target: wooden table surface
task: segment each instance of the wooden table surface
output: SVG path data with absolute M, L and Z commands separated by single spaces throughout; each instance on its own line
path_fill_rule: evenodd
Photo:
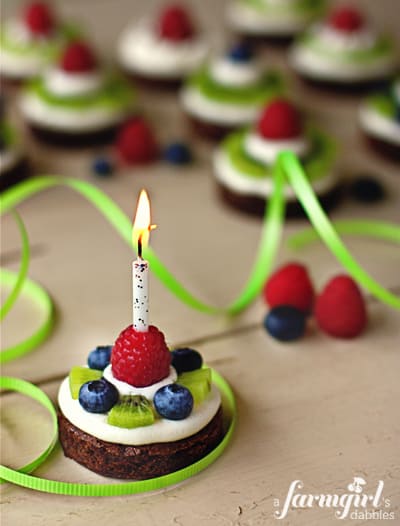
M 151 281 L 151 320 L 164 331 L 170 345 L 191 344 L 230 382 L 238 401 L 239 422 L 232 444 L 213 466 L 181 485 L 150 495 L 103 498 L 77 498 L 48 495 L 8 485 L 2 485 L 2 524 L 39 526 L 95 524 L 176 525 L 251 526 L 280 523 L 286 525 L 332 525 L 338 523 L 331 508 L 291 509 L 285 519 L 275 522 L 276 498 L 282 507 L 292 480 L 302 479 L 305 493 L 343 493 L 356 475 L 364 478 L 371 493 L 381 479 L 384 483 L 384 493 L 396 518 L 390 524 L 400 524 L 399 414 L 400 314 L 369 297 L 370 324 L 364 336 L 351 342 L 331 339 L 312 328 L 303 340 L 286 346 L 270 338 L 261 326 L 266 306 L 259 300 L 235 320 L 206 316 L 181 304 L 153 277 Z M 33 249 L 29 276 L 44 285 L 55 301 L 58 322 L 50 338 L 35 351 L 4 366 L 1 374 L 20 377 L 38 384 L 55 401 L 58 385 L 72 365 L 83 363 L 91 347 L 113 341 L 119 331 L 129 323 L 131 296 L 130 273 L 131 251 L 104 219 L 81 197 L 64 187 L 45 191 L 17 207 L 27 227 Z M 152 245 L 159 256 L 189 290 L 211 304 L 225 305 L 239 293 L 249 274 L 260 234 L 260 222 L 226 210 L 217 200 L 210 160 L 213 147 L 190 137 L 196 158 L 195 164 L 179 170 L 161 163 L 144 168 L 131 168 L 107 180 L 95 179 L 89 170 L 94 149 L 74 153 L 37 144 L 26 134 L 12 100 L 13 115 L 26 139 L 35 172 L 68 176 L 92 182 L 114 199 L 131 217 L 140 187 L 149 189 L 157 229 L 152 236 Z M 364 145 L 357 129 L 356 117 L 359 100 L 353 97 L 336 97 L 305 88 L 288 71 L 284 51 L 264 49 L 265 58 L 281 68 L 292 85 L 296 97 L 313 117 L 342 142 L 341 169 L 345 176 L 361 172 L 378 173 L 389 194 L 383 203 L 369 207 L 346 200 L 332 215 L 333 219 L 356 218 L 400 221 L 399 167 L 372 154 Z M 47 443 L 50 431 L 47 415 L 32 402 L 15 394 L 2 395 L 2 463 L 15 467 L 29 461 Z M 161 2 L 82 0 L 62 5 L 61 11 L 80 20 L 107 60 L 112 60 L 114 39 L 129 17 Z M 398 247 L 366 239 L 346 238 L 353 255 L 385 286 L 400 290 L 400 252 Z M 162 142 L 189 137 L 174 94 L 140 93 L 140 103 Z M 297 259 L 307 264 L 318 288 L 342 268 L 320 242 L 294 253 L 285 244 L 288 235 L 306 226 L 306 221 L 288 221 L 277 263 Z M 23 297 L 3 323 L 2 347 L 19 340 L 37 325 L 40 315 Z M 101 482 L 105 480 L 65 458 L 58 447 L 36 475 L 66 481 Z M 211 34 L 217 47 L 223 43 L 223 1 L 192 0 L 201 21 Z M 19 237 L 11 216 L 5 215 L 1 222 L 1 264 L 15 270 L 18 266 Z M 400 20 L 397 0 L 382 0 L 379 5 L 372 1 L 360 1 L 379 24 L 395 31 Z M 4 17 L 15 8 L 16 2 L 3 1 Z M 349 524 L 377 524 L 364 519 L 348 520 Z

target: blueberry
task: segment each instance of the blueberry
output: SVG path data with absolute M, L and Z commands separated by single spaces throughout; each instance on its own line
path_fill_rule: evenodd
M 199 352 L 190 348 L 179 348 L 172 351 L 172 361 L 171 365 L 175 368 L 178 374 L 195 370 L 201 368 L 203 362 L 202 357 Z
M 79 404 L 87 411 L 93 413 L 106 413 L 118 402 L 119 394 L 115 386 L 103 378 L 99 380 L 95 380 L 84 383 L 81 387 L 79 393 Z
M 89 368 L 94 369 L 103 370 L 109 365 L 111 356 L 112 346 L 108 345 L 106 346 L 97 346 L 88 356 L 88 360 L 87 360 Z
M 276 339 L 283 341 L 291 341 L 302 337 L 305 331 L 306 321 L 306 314 L 294 307 L 285 305 L 273 307 L 264 319 L 264 326 L 269 334 Z
M 155 393 L 153 401 L 156 409 L 161 417 L 171 420 L 181 420 L 187 418 L 190 414 L 193 408 L 193 397 L 190 391 L 185 387 L 176 383 L 172 383 L 162 387 Z
M 366 175 L 357 177 L 350 183 L 349 191 L 352 198 L 360 202 L 367 203 L 372 203 L 380 201 L 385 197 L 385 192 L 383 187 L 381 183 L 373 176 Z
M 228 53 L 228 57 L 235 62 L 246 62 L 250 61 L 253 57 L 253 53 L 252 49 L 248 45 L 243 43 L 240 43 L 233 46 Z
M 176 164 L 181 165 L 190 163 L 192 159 L 192 155 L 190 150 L 188 146 L 183 143 L 177 142 L 171 144 L 167 146 L 164 153 L 164 157 L 166 161 L 172 164 Z
M 97 157 L 93 162 L 92 166 L 93 172 L 97 175 L 102 177 L 106 177 L 112 175 L 114 168 L 112 161 L 106 157 Z

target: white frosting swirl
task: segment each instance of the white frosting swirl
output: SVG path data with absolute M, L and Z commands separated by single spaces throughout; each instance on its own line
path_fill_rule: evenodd
M 394 120 L 381 114 L 369 106 L 365 104 L 361 106 L 359 115 L 361 126 L 367 133 L 373 137 L 383 140 L 400 147 L 400 124 Z
M 178 421 L 163 419 L 156 419 L 152 425 L 130 429 L 109 425 L 107 421 L 107 415 L 101 414 L 89 413 L 82 408 L 78 400 L 72 399 L 69 387 L 69 381 L 67 376 L 61 384 L 58 395 L 58 403 L 61 411 L 70 422 L 81 430 L 94 436 L 98 439 L 114 443 L 129 445 L 140 445 L 163 442 L 170 442 L 186 438 L 198 432 L 208 424 L 216 414 L 221 403 L 221 397 L 217 388 L 213 385 L 208 398 L 198 405 L 194 406 L 192 412 L 187 418 Z
M 372 49 L 376 43 L 377 39 L 376 33 L 369 27 L 363 27 L 356 31 L 348 32 L 338 30 L 326 24 L 318 24 L 313 27 L 312 32 L 319 41 L 320 44 L 332 51 L 342 52 L 351 51 L 359 51 Z
M 305 156 L 310 150 L 310 142 L 307 138 L 302 136 L 298 138 L 289 140 L 269 140 L 264 138 L 258 134 L 252 132 L 247 134 L 244 140 L 244 147 L 246 152 L 252 157 L 268 165 L 272 164 L 280 152 L 286 150 L 290 150 L 301 158 Z
M 242 87 L 251 86 L 257 83 L 261 75 L 260 67 L 252 61 L 244 62 L 236 62 L 226 57 L 220 57 L 212 62 L 210 68 L 210 73 L 212 77 L 217 83 L 228 86 L 237 87 Z
M 205 59 L 208 52 L 208 44 L 204 39 L 196 37 L 180 42 L 175 42 L 161 38 L 157 35 L 150 24 L 143 21 L 137 25 L 129 27 L 123 32 L 118 43 L 118 55 L 121 65 L 126 69 L 149 77 L 171 79 L 180 78 L 187 75 L 199 67 Z
M 78 73 L 69 73 L 57 68 L 51 68 L 44 73 L 44 80 L 47 90 L 57 96 L 77 96 L 84 95 L 96 92 L 102 87 L 104 80 L 104 75 L 98 71 Z

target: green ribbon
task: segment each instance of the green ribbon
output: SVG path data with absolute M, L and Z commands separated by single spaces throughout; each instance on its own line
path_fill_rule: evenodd
M 43 463 L 55 446 L 57 439 L 57 419 L 55 409 L 46 395 L 37 387 L 20 379 L 0 377 L 0 388 L 18 391 L 40 402 L 50 413 L 52 419 L 53 429 L 52 438 L 50 444 L 42 454 L 28 465 L 18 470 L 13 469 L 0 465 L 0 476 L 3 482 L 10 482 L 17 485 L 43 492 L 74 496 L 88 497 L 112 496 L 141 493 L 160 489 L 168 486 L 177 484 L 195 475 L 213 463 L 224 451 L 230 442 L 236 425 L 237 413 L 234 395 L 229 385 L 216 371 L 212 370 L 212 380 L 217 386 L 223 396 L 224 415 L 229 418 L 228 427 L 223 439 L 218 446 L 207 455 L 195 463 L 178 471 L 162 476 L 142 481 L 135 481 L 119 483 L 101 484 L 90 484 L 65 482 L 36 477 L 28 474 Z

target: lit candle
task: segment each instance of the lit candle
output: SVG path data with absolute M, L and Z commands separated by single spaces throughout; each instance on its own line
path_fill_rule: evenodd
M 148 320 L 149 316 L 149 294 L 148 285 L 149 263 L 142 258 L 142 248 L 148 245 L 150 231 L 156 226 L 151 224 L 150 205 L 148 196 L 145 190 L 142 190 L 139 197 L 133 228 L 132 235 L 133 244 L 137 246 L 137 258 L 132 264 L 133 305 L 133 324 L 135 331 L 144 332 L 148 331 L 149 324 Z

